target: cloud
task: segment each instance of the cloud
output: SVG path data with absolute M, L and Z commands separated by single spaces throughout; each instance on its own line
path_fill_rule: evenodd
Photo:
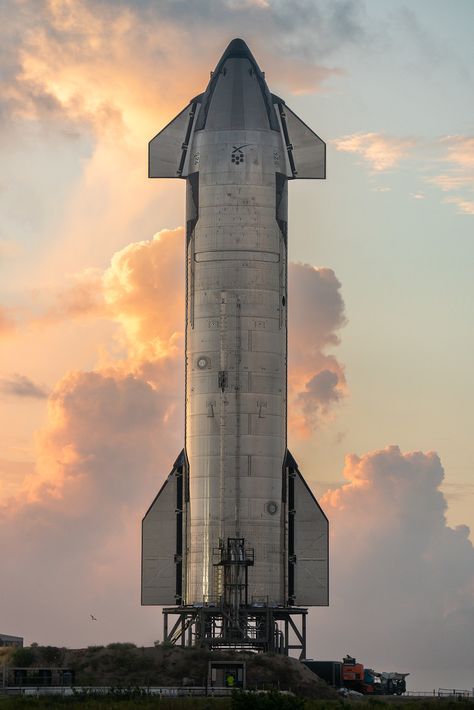
M 360 456 L 347 455 L 344 470 L 345 484 L 325 495 L 321 503 L 331 522 L 332 536 L 332 599 L 330 612 L 318 624 L 318 638 L 329 642 L 330 649 L 338 658 L 349 649 L 356 649 L 359 657 L 380 670 L 391 669 L 413 673 L 421 679 L 427 669 L 438 672 L 440 687 L 449 680 L 450 674 L 471 669 L 474 662 L 472 639 L 474 631 L 474 549 L 466 526 L 449 527 L 446 522 L 447 503 L 439 488 L 445 475 L 437 454 L 417 452 L 404 453 L 395 445 Z M 360 618 L 369 623 L 369 633 L 361 634 Z M 352 603 L 346 604 L 348 592 Z
M 297 401 L 306 420 L 310 424 L 314 426 L 318 424 L 323 417 L 329 412 L 331 405 L 338 402 L 343 397 L 339 375 L 333 371 L 326 369 L 318 372 L 305 383 L 304 391 L 298 393 L 297 397 Z
M 103 273 L 101 269 L 95 268 L 88 268 L 78 273 L 66 275 L 64 279 L 65 283 L 57 288 L 49 288 L 33 289 L 28 294 L 28 299 L 24 296 L 24 302 L 17 314 L 19 325 L 26 326 L 39 326 L 52 325 L 77 319 L 108 317 L 103 290 Z
M 444 192 L 452 191 L 461 188 L 472 185 L 473 181 L 473 177 L 466 175 L 442 174 L 428 178 L 427 181 L 439 187 Z
M 456 192 L 457 194 L 445 199 L 445 203 L 457 205 L 459 213 L 474 215 L 474 137 L 457 135 L 455 136 L 447 136 L 440 140 L 440 145 L 445 150 L 441 160 L 446 166 L 446 170 L 442 173 L 426 178 L 427 182 L 435 185 L 444 192 Z
M 388 170 L 396 166 L 405 158 L 410 154 L 410 149 L 414 147 L 416 143 L 413 139 L 402 139 L 371 132 L 373 133 L 363 133 L 349 135 L 336 139 L 332 141 L 338 151 L 354 153 L 360 155 L 371 167 L 376 172 L 380 172 Z
M 30 127 L 51 138 L 51 143 L 81 141 L 80 166 L 72 178 L 57 217 L 46 264 L 41 264 L 41 277 L 48 285 L 32 295 L 33 304 L 18 326 L 45 327 L 88 317 L 115 321 L 117 345 L 104 342 L 98 363 L 91 371 L 70 371 L 58 381 L 48 399 L 47 421 L 36 436 L 36 469 L 3 490 L 0 505 L 0 544 L 5 562 L 2 600 L 13 624 L 33 640 L 84 645 L 128 636 L 154 641 L 157 611 L 139 608 L 139 522 L 183 444 L 183 361 L 184 291 L 183 230 L 163 230 L 151 240 L 138 242 L 135 235 L 154 234 L 156 221 L 156 200 L 164 186 L 145 184 L 143 137 L 155 135 L 205 83 L 217 60 L 216 47 L 224 49 L 237 24 L 262 67 L 276 67 L 268 83 L 305 92 L 318 89 L 341 70 L 326 65 L 326 57 L 336 48 L 364 37 L 359 2 L 336 3 L 329 8 L 298 0 L 298 12 L 290 12 L 284 3 L 238 3 L 142 2 L 134 5 L 127 2 L 45 0 L 40 7 L 28 0 L 18 5 L 11 0 L 3 48 L 8 46 L 9 68 L 3 75 L 0 109 L 7 132 L 29 136 Z M 331 401 L 321 384 L 326 372 L 343 382 L 343 372 L 334 357 L 322 351 L 337 344 L 339 286 L 332 272 L 300 267 L 309 274 L 302 285 L 307 291 L 299 296 L 300 283 L 290 283 L 289 302 L 304 303 L 309 317 L 294 328 L 296 343 L 308 338 L 308 351 L 295 359 L 297 369 L 292 394 L 302 429 L 317 426 L 329 414 Z M 99 632 L 84 625 L 92 605 L 103 621 Z M 71 274 L 57 286 L 58 274 Z M 308 394 L 296 404 L 299 392 Z M 321 298 L 321 312 L 314 306 Z M 6 329 L 12 327 L 5 313 Z
M 118 635 L 152 641 L 159 633 L 150 632 L 150 610 L 139 608 L 140 520 L 183 445 L 184 397 L 183 327 L 184 321 L 183 228 L 161 231 L 150 240 L 133 243 L 115 253 L 106 271 L 89 273 L 78 279 L 85 289 L 73 290 L 74 298 L 64 298 L 63 313 L 79 317 L 88 312 L 116 321 L 120 352 L 101 357 L 101 363 L 92 371 L 71 371 L 61 378 L 48 397 L 47 421 L 36 436 L 36 468 L 12 479 L 0 499 L 0 557 L 8 559 L 4 568 L 3 602 L 13 624 L 20 629 L 27 628 L 28 640 L 79 645 L 113 640 Z M 345 323 L 339 283 L 331 270 L 298 264 L 290 266 L 289 302 L 294 316 L 290 339 L 295 375 L 291 391 L 301 428 L 318 426 L 339 398 L 344 374 L 334 357 L 322 351 L 338 344 L 337 330 Z M 89 629 L 82 619 L 88 619 L 91 607 L 105 620 L 99 631 Z M 15 557 L 6 553 L 14 544 Z M 87 578 L 87 588 L 80 582 Z M 304 340 L 305 348 L 297 347 Z
M 288 319 L 289 323 L 288 346 L 289 351 L 288 400 L 289 425 L 292 433 L 298 436 L 307 437 L 331 415 L 333 407 L 344 395 L 346 391 L 344 368 L 332 354 L 327 354 L 327 348 L 337 346 L 339 342 L 338 332 L 345 324 L 344 304 L 340 291 L 341 285 L 331 269 L 314 267 L 308 264 L 290 263 L 288 277 L 289 291 L 288 302 L 289 310 Z
M 48 396 L 48 390 L 44 387 L 34 383 L 34 382 L 24 375 L 16 374 L 6 378 L 0 378 L 0 393 L 21 398 L 46 399 Z
M 434 185 L 444 192 L 459 193 L 443 200 L 444 203 L 455 204 L 460 213 L 474 214 L 474 138 L 470 136 L 461 136 L 448 136 L 430 143 L 429 147 L 434 156 L 428 165 L 430 172 L 442 162 L 444 168 L 442 173 L 423 177 L 425 182 Z M 338 151 L 358 154 L 369 164 L 374 173 L 381 173 L 395 168 L 404 160 L 410 158 L 420 163 L 423 157 L 423 168 L 427 168 L 426 159 L 419 150 L 421 146 L 414 139 L 385 136 L 377 132 L 353 134 L 337 138 L 332 141 Z M 422 190 L 410 193 L 410 198 L 418 200 L 424 200 L 426 196 Z M 377 186 L 371 189 L 377 192 L 390 191 L 390 187 Z
M 0 305 L 0 336 L 10 334 L 15 330 L 15 325 L 8 310 Z
M 128 349 L 133 352 L 134 357 L 156 358 L 165 352 L 175 349 L 178 341 L 183 338 L 184 316 L 184 231 L 182 227 L 172 230 L 162 230 L 154 236 L 152 240 L 133 243 L 115 254 L 103 278 L 104 296 L 109 315 L 121 324 Z
M 447 198 L 444 202 L 451 204 L 455 204 L 459 209 L 457 210 L 461 213 L 472 215 L 474 214 L 474 199 L 470 200 L 468 199 L 464 199 L 458 196 L 452 196 L 454 197 Z
M 122 347 L 118 356 L 104 355 L 95 370 L 67 372 L 49 395 L 46 423 L 37 434 L 35 471 L 9 477 L 9 485 L 0 492 L 0 554 L 4 562 L 3 572 L 9 579 L 2 589 L 2 598 L 12 623 L 32 640 L 61 644 L 82 645 L 116 639 L 117 632 L 125 637 L 141 637 L 151 644 L 158 634 L 148 623 L 152 611 L 139 608 L 140 520 L 183 445 L 184 400 L 182 350 L 177 332 L 182 324 L 185 309 L 172 311 L 173 298 L 184 301 L 176 255 L 182 260 L 182 230 L 164 230 L 152 240 L 133 244 L 115 254 L 105 274 L 94 272 L 79 279 L 84 289 L 74 290 L 74 298 L 67 298 L 60 313 L 55 311 L 52 317 L 81 317 L 86 313 L 114 319 L 119 326 Z M 100 615 L 102 628 L 90 630 L 86 624 L 91 607 Z M 15 556 L 8 554 L 14 545 Z
M 458 135 L 454 136 L 448 136 L 443 139 L 442 142 L 446 147 L 447 153 L 445 160 L 450 163 L 459 168 L 469 168 L 474 169 L 474 137 L 470 136 L 465 136 Z
M 1 483 L 0 496 L 0 509 L 1 507 L 1 501 L 8 499 L 15 495 L 18 491 L 26 477 L 32 475 L 34 471 L 34 461 L 14 460 L 6 458 L 0 458 L 0 479 Z
M 139 602 L 139 533 L 141 516 L 161 484 L 182 444 L 179 435 L 181 416 L 170 417 L 170 409 L 178 396 L 174 379 L 163 370 L 159 385 L 118 369 L 114 371 L 70 373 L 59 382 L 50 398 L 48 423 L 38 435 L 36 473 L 26 478 L 20 490 L 0 508 L 0 540 L 3 576 L 2 599 L 12 625 L 24 632 L 28 639 L 58 644 L 85 645 L 114 638 L 134 636 L 137 632 L 150 643 L 155 640 Z M 103 620 L 102 629 L 90 631 L 85 623 L 92 607 Z M 133 621 L 122 621 L 124 611 Z
M 130 142 L 142 135 L 152 135 L 155 128 L 202 86 L 217 60 L 215 47 L 221 47 L 237 33 L 245 35 L 257 55 L 279 59 L 281 64 L 274 76 L 275 83 L 295 88 L 294 80 L 299 77 L 296 92 L 316 90 L 329 78 L 340 73 L 340 69 L 326 66 L 328 57 L 343 46 L 367 42 L 366 19 L 362 3 L 355 0 L 336 1 L 329 7 L 313 0 L 296 0 L 290 9 L 285 3 L 262 0 L 216 2 L 205 0 L 198 4 L 182 0 L 156 3 L 145 0 L 139 3 L 81 0 L 74 3 L 63 0 L 42 0 L 40 10 L 35 0 L 7 0 L 3 28 L 0 118 L 12 128 L 20 121 L 38 121 L 50 130 L 75 139 L 84 132 L 117 141 Z M 181 70 L 184 64 L 187 68 L 184 75 Z

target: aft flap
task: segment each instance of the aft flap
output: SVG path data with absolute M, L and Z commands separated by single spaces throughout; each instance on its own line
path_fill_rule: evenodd
M 277 104 L 280 117 L 282 132 L 288 155 L 289 166 L 288 177 L 296 179 L 326 179 L 326 143 L 316 134 L 290 109 L 282 101 Z
M 296 603 L 311 606 L 323 606 L 328 605 L 328 520 L 313 495 L 300 472 L 296 470 L 295 487 L 295 555 L 296 559 L 295 582 Z
M 182 451 L 172 470 L 142 521 L 142 605 L 151 605 L 174 604 L 181 601 L 182 589 L 183 519 L 183 482 L 184 454 Z
M 290 594 L 293 604 L 305 606 L 328 606 L 328 570 L 329 552 L 328 548 L 329 530 L 328 520 L 301 474 L 295 461 L 289 452 L 287 452 L 286 464 L 288 475 L 289 525 L 289 538 L 288 543 Z
M 187 157 L 188 147 L 191 141 L 194 129 L 195 120 L 200 104 L 195 100 L 189 104 L 159 133 L 149 142 L 149 178 L 177 178 L 186 176 Z

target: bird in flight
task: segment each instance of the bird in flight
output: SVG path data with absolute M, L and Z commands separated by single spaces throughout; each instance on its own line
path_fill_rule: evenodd
M 97 621 L 97 619 L 94 615 L 90 614 L 90 616 L 91 620 L 96 621 Z

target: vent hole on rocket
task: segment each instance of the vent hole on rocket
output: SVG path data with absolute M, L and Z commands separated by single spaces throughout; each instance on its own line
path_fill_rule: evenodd
M 286 300 L 284 295 L 282 298 L 282 306 L 284 307 L 286 304 Z

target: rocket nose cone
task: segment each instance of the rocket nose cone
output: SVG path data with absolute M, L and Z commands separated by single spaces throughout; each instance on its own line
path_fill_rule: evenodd
M 213 130 L 242 129 L 265 129 L 270 128 L 278 130 L 278 124 L 264 76 L 246 43 L 241 38 L 235 38 L 230 42 L 211 76 L 211 80 L 203 96 L 202 106 L 196 127 L 197 131 L 205 127 Z
M 223 55 L 223 58 L 226 58 L 230 56 L 237 57 L 247 57 L 252 56 L 250 51 L 245 41 L 240 38 L 234 38 L 229 44 L 226 49 Z

